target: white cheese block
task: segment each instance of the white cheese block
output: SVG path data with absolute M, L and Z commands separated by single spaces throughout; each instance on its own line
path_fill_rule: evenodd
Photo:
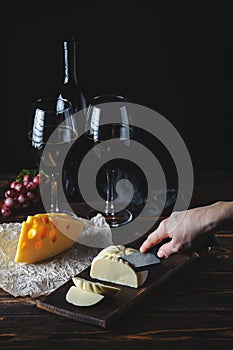
M 93 260 L 91 265 L 90 274 L 91 277 L 100 280 L 136 288 L 142 285 L 146 280 L 148 276 L 148 270 L 136 272 L 130 264 L 119 257 L 130 254 L 139 251 L 133 248 L 129 248 L 122 245 L 118 245 L 116 246 L 110 246 L 101 250 L 97 256 Z
M 96 293 L 90 292 L 87 291 L 82 289 L 75 286 L 71 286 L 66 295 L 66 301 L 76 306 L 85 307 L 94 305 L 101 301 L 104 297 L 105 296 Z
M 74 283 L 75 286 L 85 291 L 99 294 L 107 296 L 115 296 L 119 293 L 120 289 L 121 288 L 106 285 L 98 282 L 95 282 L 89 281 L 79 277 L 73 277 L 72 279 Z

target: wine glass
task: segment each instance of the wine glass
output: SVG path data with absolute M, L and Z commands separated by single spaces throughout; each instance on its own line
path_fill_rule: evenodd
M 62 186 L 61 175 L 63 159 L 63 152 L 67 153 L 67 151 L 77 137 L 77 132 L 76 123 L 72 113 L 72 105 L 67 99 L 48 97 L 47 97 L 36 100 L 33 105 L 32 118 L 29 134 L 28 134 L 33 155 L 36 165 L 48 175 L 50 179 L 50 190 L 46 195 L 46 209 L 50 212 L 57 212 L 64 211 L 60 209 L 59 197 L 59 193 L 62 193 L 61 186 Z
M 105 190 L 102 194 L 102 197 L 105 196 L 105 207 L 100 211 L 93 209 L 89 212 L 88 217 L 90 219 L 98 213 L 100 213 L 104 216 L 107 223 L 112 227 L 117 227 L 129 223 L 133 217 L 129 209 L 122 207 L 122 203 L 117 203 L 116 198 L 117 197 L 116 190 L 117 182 L 119 181 L 118 170 L 114 161 L 117 156 L 117 151 L 121 149 L 126 150 L 130 145 L 130 140 L 132 136 L 132 125 L 130 122 L 130 116 L 127 110 L 127 101 L 123 96 L 113 95 L 104 95 L 100 96 L 95 96 L 89 104 L 87 112 L 86 135 L 94 150 L 94 155 L 103 163 L 101 168 L 105 183 Z M 97 184 L 100 180 L 101 176 L 97 177 Z

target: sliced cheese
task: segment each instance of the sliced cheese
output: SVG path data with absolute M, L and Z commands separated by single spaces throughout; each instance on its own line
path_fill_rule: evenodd
M 71 286 L 66 295 L 66 301 L 74 305 L 83 307 L 92 306 L 96 304 L 101 301 L 104 297 L 104 296 L 99 294 L 87 291 L 82 289 L 75 286 Z
M 120 289 L 121 288 L 109 286 L 98 282 L 89 281 L 79 277 L 73 277 L 72 279 L 76 287 L 77 287 L 86 291 L 103 295 L 108 296 L 115 296 L 119 293 Z
M 66 214 L 52 213 L 48 214 L 37 214 L 34 216 L 28 216 L 26 221 L 23 222 L 19 239 L 15 258 L 15 262 L 32 263 L 38 262 L 56 255 L 72 247 L 79 236 L 83 228 L 83 223 L 77 219 L 72 218 L 70 215 Z
M 100 280 L 128 286 L 136 288 L 142 285 L 146 281 L 148 274 L 148 270 L 137 272 L 131 267 L 129 263 L 119 257 L 130 254 L 139 251 L 133 248 L 127 248 L 121 245 L 116 246 L 110 246 L 101 250 L 97 256 L 93 260 L 91 265 L 90 274 L 91 277 Z

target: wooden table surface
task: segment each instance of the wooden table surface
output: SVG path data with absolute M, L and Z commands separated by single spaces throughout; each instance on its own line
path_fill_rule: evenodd
M 221 248 L 227 249 L 228 254 L 220 250 L 217 260 L 205 259 L 192 268 L 184 270 L 174 277 L 166 281 L 156 293 L 151 293 L 131 310 L 125 314 L 109 329 L 105 329 L 76 321 L 44 311 L 29 303 L 26 298 L 15 298 L 3 290 L 0 290 L 0 349 L 128 349 L 197 349 L 233 349 L 233 229 L 217 233 Z M 208 204 L 218 200 L 233 200 L 233 174 L 224 172 L 197 173 L 191 206 Z M 2 189 L 8 184 L 13 175 L 0 175 L 0 185 Z M 80 204 L 80 211 L 84 212 L 84 206 Z

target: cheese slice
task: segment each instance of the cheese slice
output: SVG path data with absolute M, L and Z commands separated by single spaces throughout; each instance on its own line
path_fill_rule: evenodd
M 148 274 L 148 270 L 137 272 L 131 267 L 129 263 L 119 257 L 130 254 L 138 251 L 138 250 L 120 245 L 115 246 L 110 246 L 101 250 L 97 256 L 93 260 L 91 265 L 90 274 L 91 277 L 100 280 L 128 286 L 136 288 L 142 285 L 146 281 Z
M 72 247 L 77 240 L 83 228 L 83 223 L 79 220 L 74 218 L 67 214 L 52 213 L 46 214 L 37 214 L 33 216 L 28 216 L 26 221 L 23 221 L 14 262 L 33 263 L 38 262 L 56 255 Z
M 95 293 L 107 296 L 115 296 L 119 293 L 120 289 L 121 288 L 106 285 L 98 282 L 89 281 L 79 277 L 73 277 L 72 279 L 76 287 L 77 287 L 86 291 Z
M 71 286 L 66 295 L 66 301 L 76 306 L 86 307 L 88 306 L 92 306 L 96 304 L 101 301 L 105 297 L 102 295 L 84 290 L 75 286 Z

